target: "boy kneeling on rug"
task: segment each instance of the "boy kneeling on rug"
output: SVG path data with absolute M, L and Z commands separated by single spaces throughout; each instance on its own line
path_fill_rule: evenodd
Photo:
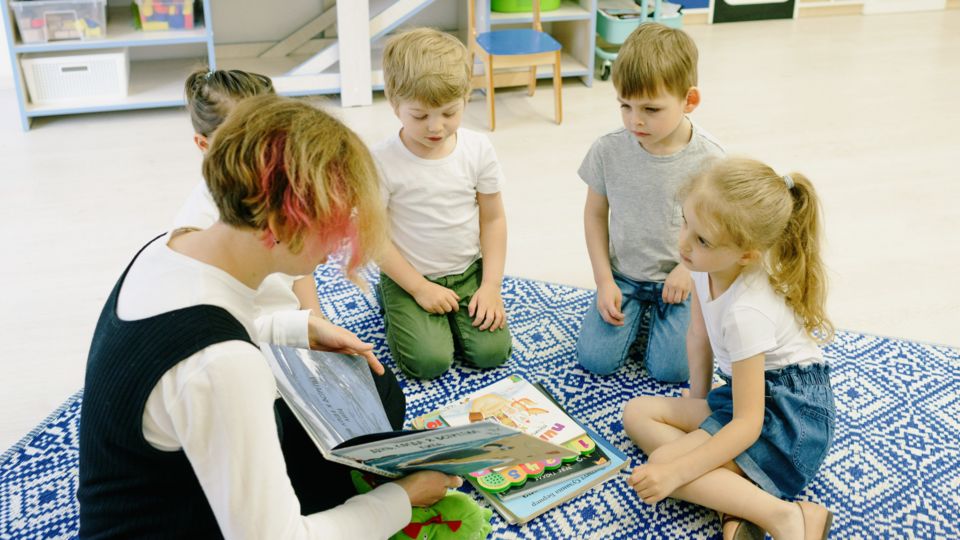
M 392 237 L 380 262 L 382 272 L 378 293 L 384 313 L 387 343 L 396 362 L 407 375 L 427 380 L 447 372 L 456 357 L 482 369 L 502 365 L 509 357 L 512 345 L 501 294 L 506 248 L 506 220 L 500 192 L 504 179 L 492 145 L 484 135 L 459 127 L 469 93 L 472 67 L 464 44 L 447 34 L 423 27 L 400 34 L 388 43 L 383 58 L 385 93 L 402 125 L 398 133 L 372 149 L 382 171 L 383 188 Z

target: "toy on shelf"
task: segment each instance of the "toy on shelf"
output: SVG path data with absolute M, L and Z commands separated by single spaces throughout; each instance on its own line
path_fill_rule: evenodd
M 140 28 L 145 31 L 184 30 L 194 29 L 194 0 L 136 0 L 134 5 L 139 15 Z
M 24 43 L 40 43 L 52 41 L 98 39 L 106 37 L 106 0 L 76 1 L 58 0 L 56 1 L 10 1 L 17 23 L 20 39 Z
M 528 13 L 532 11 L 532 0 L 491 0 L 490 5 L 491 11 L 505 13 Z M 561 4 L 561 0 L 541 0 L 540 11 L 550 11 L 558 9 Z

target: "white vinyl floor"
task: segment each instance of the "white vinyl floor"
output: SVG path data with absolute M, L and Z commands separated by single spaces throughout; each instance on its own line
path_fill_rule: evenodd
M 688 27 L 701 50 L 700 75 L 703 103 L 692 117 L 735 153 L 761 158 L 783 173 L 797 169 L 809 175 L 820 189 L 826 216 L 826 252 L 832 280 L 829 308 L 836 325 L 843 329 L 960 346 L 960 282 L 954 273 L 960 264 L 960 176 L 957 159 L 960 154 L 960 10 L 885 15 L 832 17 Z M 139 111 L 37 120 L 29 133 L 21 132 L 13 90 L 0 90 L 0 200 L 4 205 L 0 239 L 0 277 L 5 285 L 0 302 L 0 451 L 7 448 L 81 386 L 89 340 L 106 295 L 135 250 L 166 227 L 200 177 L 200 155 L 191 142 L 191 129 L 184 110 Z M 509 223 L 508 275 L 594 287 L 582 233 L 583 186 L 575 171 L 594 138 L 621 125 L 612 84 L 597 81 L 591 89 L 570 78 L 564 85 L 564 124 L 552 123 L 552 91 L 545 81 L 532 99 L 521 89 L 497 93 L 497 131 L 490 134 L 509 181 L 503 192 Z M 400 126 L 379 93 L 372 107 L 340 109 L 335 96 L 323 103 L 371 143 L 387 136 Z M 468 107 L 464 126 L 485 131 L 484 97 L 478 93 Z

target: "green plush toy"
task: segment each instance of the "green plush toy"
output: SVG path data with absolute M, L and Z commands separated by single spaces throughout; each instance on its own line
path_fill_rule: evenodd
M 450 491 L 443 499 L 428 508 L 413 507 L 411 523 L 389 538 L 391 540 L 485 540 L 492 530 L 490 523 L 492 511 L 476 503 L 470 496 L 458 491 Z M 358 471 L 351 471 L 353 482 L 359 493 L 370 492 L 377 483 L 377 478 Z

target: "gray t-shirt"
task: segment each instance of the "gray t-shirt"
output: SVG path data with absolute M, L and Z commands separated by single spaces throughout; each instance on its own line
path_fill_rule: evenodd
M 630 132 L 622 128 L 600 137 L 592 146 L 579 168 L 578 174 L 590 188 L 607 199 L 610 210 L 609 231 L 611 264 L 614 270 L 636 281 L 662 282 L 679 262 L 678 241 L 682 215 L 676 195 L 679 188 L 711 160 L 724 155 L 724 150 L 714 138 L 692 123 L 691 141 L 681 150 L 671 155 L 661 156 L 648 153 Z

